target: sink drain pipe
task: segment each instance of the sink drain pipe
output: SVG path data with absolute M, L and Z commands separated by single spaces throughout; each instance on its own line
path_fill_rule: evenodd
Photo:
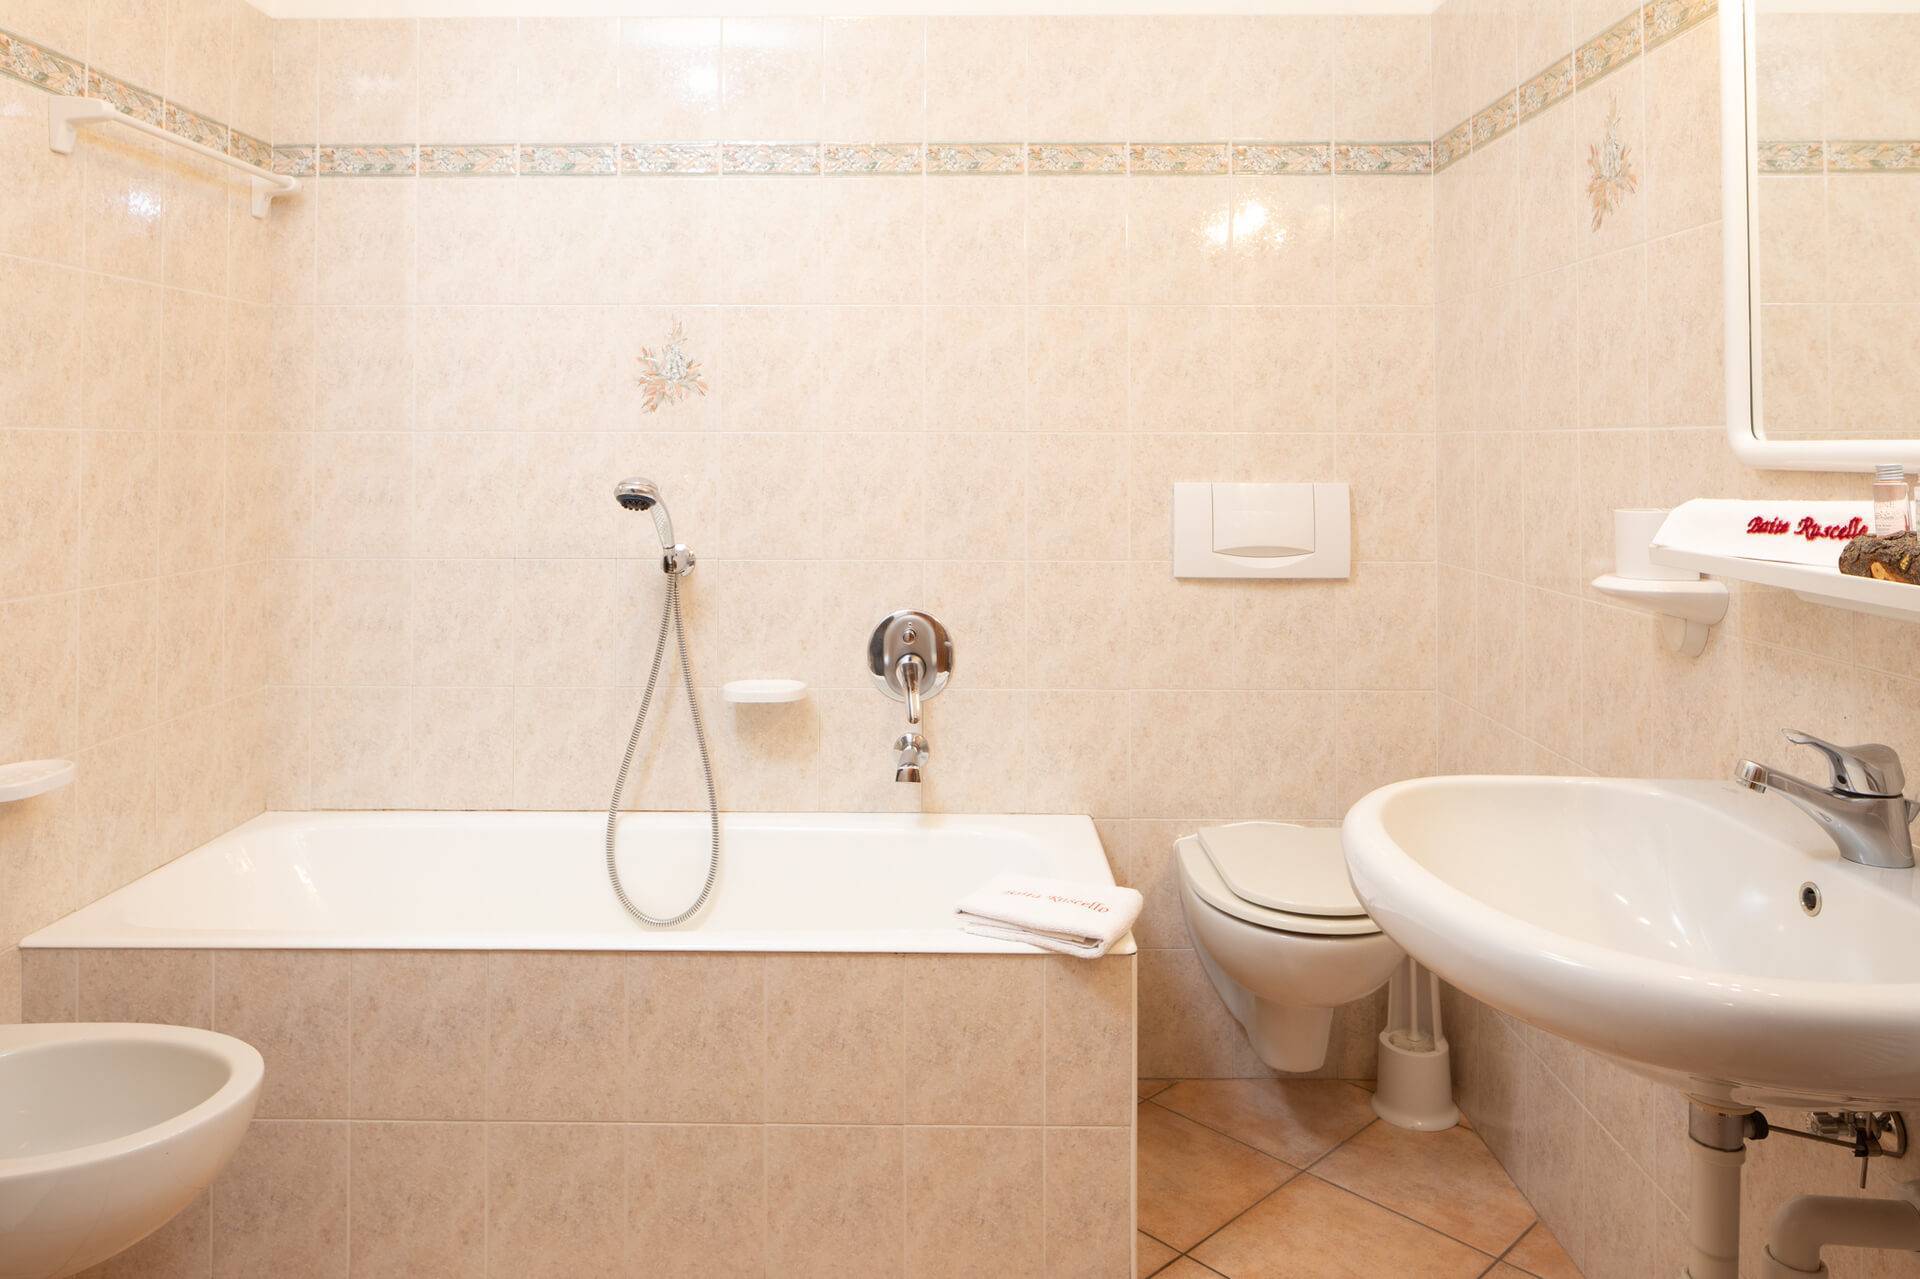
M 1803 1279 L 1807 1276 L 1827 1276 L 1830 1272 L 1819 1256 L 1824 1246 L 1920 1251 L 1920 1181 L 1901 1184 L 1902 1198 L 1869 1198 L 1805 1195 L 1790 1200 L 1777 1211 L 1770 1228 L 1763 1273 L 1767 1279 Z
M 1689 1113 L 1691 1181 L 1690 1238 L 1691 1250 L 1686 1279 L 1739 1279 L 1740 1211 L 1742 1168 L 1746 1159 L 1745 1146 L 1754 1115 L 1751 1111 L 1722 1111 L 1692 1098 Z

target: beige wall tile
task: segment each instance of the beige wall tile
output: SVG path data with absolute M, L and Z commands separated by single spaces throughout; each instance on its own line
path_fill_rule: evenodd
M 558 1119 L 609 1120 L 623 1117 L 622 1083 L 626 1022 L 622 963 L 618 956 L 602 954 L 526 954 L 494 954 L 489 960 L 489 1004 L 488 1117 L 498 1119 Z
M 869 141 L 918 141 L 923 135 L 926 92 L 926 22 L 918 17 L 828 17 L 823 24 L 821 138 L 828 140 Z
M 661 1274 L 759 1275 L 765 1270 L 766 1200 L 765 1140 L 759 1127 L 730 1125 L 648 1124 L 626 1128 L 628 1195 L 627 1236 L 629 1255 L 644 1258 L 647 1268 Z
M 766 965 L 767 1041 L 766 1113 L 770 1122 L 897 1122 L 903 1105 L 903 1030 L 900 1019 L 903 969 L 898 957 L 797 955 L 772 958 Z
M 348 956 L 322 952 L 229 951 L 215 953 L 213 1028 L 255 1046 L 268 1064 L 256 1114 L 260 1119 L 340 1117 L 348 1113 L 349 1039 Z
M 318 24 L 316 65 L 318 142 L 360 142 L 405 143 L 418 138 L 419 33 L 416 21 L 395 19 L 327 22 Z
M 1132 1239 L 1124 1224 L 1132 1215 L 1131 1133 L 1125 1128 L 1048 1128 L 1045 1134 L 1046 1275 L 1053 1279 L 1102 1276 L 1126 1272 L 1131 1263 Z
M 884 1126 L 833 1127 L 771 1126 L 766 1130 L 767 1254 L 769 1272 L 798 1276 L 886 1275 L 900 1272 L 904 1241 L 903 1150 L 901 1128 Z M 830 1165 L 838 1171 L 834 1178 L 820 1178 L 817 1170 Z
M 351 1125 L 352 1273 L 372 1276 L 457 1277 L 483 1273 L 486 1254 L 488 1169 L 486 1129 L 480 1124 L 400 1123 L 356 1123 Z
M 930 17 L 926 24 L 926 136 L 931 141 L 1026 140 L 1029 91 L 1028 20 L 1023 17 L 955 17 Z
M 628 1117 L 645 1122 L 738 1123 L 759 1121 L 763 1116 L 767 1051 L 765 1024 L 765 960 L 756 955 L 661 955 L 634 956 L 625 960 L 628 1028 L 626 1081 Z
M 733 18 L 722 22 L 722 118 L 727 138 L 809 140 L 817 136 L 821 111 L 823 26 L 819 18 L 796 17 L 788 18 Z
M 528 17 L 520 18 L 514 58 L 518 104 L 517 141 L 570 142 L 602 140 L 609 135 L 609 123 L 617 118 L 620 53 L 620 23 L 616 18 Z
M 1092 964 L 1049 960 L 1046 984 L 1046 1121 L 1056 1125 L 1124 1123 L 1132 1105 L 1133 1054 L 1134 960 L 1128 957 L 1112 957 Z
M 905 1275 L 946 1275 L 958 1273 L 1041 1273 L 1044 1254 L 1044 1131 L 1038 1128 L 907 1128 L 905 1132 Z
M 1333 58 L 1339 23 L 1327 17 L 1262 15 L 1239 18 L 1230 23 L 1229 69 L 1232 88 L 1232 137 L 1248 141 L 1327 140 L 1333 137 Z
M 1433 83 L 1430 23 L 1408 16 L 1364 16 L 1339 19 L 1336 38 L 1334 82 L 1335 106 L 1334 134 L 1342 139 L 1401 140 L 1425 139 L 1432 136 L 1431 87 Z
M 210 1028 L 212 1013 L 212 959 L 208 951 L 86 950 L 78 954 L 77 1016 L 82 1021 L 145 1021 Z
M 618 68 L 620 136 L 624 139 L 705 139 L 721 137 L 720 78 L 722 23 L 718 18 L 628 18 L 622 20 Z
M 1107 17 L 1053 16 L 1032 19 L 1027 25 L 1030 75 L 1027 111 L 1029 139 L 1039 141 L 1106 141 L 1116 122 L 1126 120 L 1128 63 L 1122 19 Z
M 349 1273 L 350 1159 L 349 1125 L 342 1122 L 257 1121 L 212 1189 L 213 1274 L 219 1279 L 241 1279 L 265 1273 L 340 1276 Z
M 487 956 L 477 954 L 367 951 L 352 956 L 350 1024 L 351 1042 L 351 1114 L 356 1118 L 426 1119 L 479 1118 L 484 1114 L 487 1044 Z
M 905 1119 L 920 1124 L 1039 1123 L 1043 1113 L 1042 1074 L 1045 961 L 1019 957 L 908 956 L 905 962 L 905 998 L 902 1035 L 905 1045 Z
M 490 1125 L 487 1136 L 487 1266 L 489 1275 L 550 1279 L 600 1278 L 623 1275 L 624 1242 L 627 1236 L 627 1206 L 623 1192 L 625 1135 L 621 1127 L 609 1124 L 514 1123 Z

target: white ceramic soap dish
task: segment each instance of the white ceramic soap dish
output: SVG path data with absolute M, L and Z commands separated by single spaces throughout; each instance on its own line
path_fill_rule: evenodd
M 737 704 L 765 704 L 798 702 L 806 696 L 807 686 L 804 681 L 792 679 L 745 679 L 727 682 L 720 690 L 725 701 Z
M 20 762 L 0 766 L 0 803 L 26 799 L 67 785 L 74 780 L 76 770 L 72 761 L 61 759 L 45 759 Z

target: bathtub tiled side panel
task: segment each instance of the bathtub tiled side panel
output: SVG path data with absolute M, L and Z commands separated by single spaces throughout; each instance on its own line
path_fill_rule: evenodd
M 884 1275 L 963 1272 L 1123 1279 L 1131 1273 L 1136 957 L 1089 962 L 1043 956 L 38 950 L 22 952 L 22 1001 L 31 1019 L 136 1019 L 211 1025 L 255 1044 L 267 1064 L 260 1109 L 241 1151 L 207 1196 L 97 1279 L 128 1273 L 190 1276 L 487 1274 L 501 1279 L 624 1274 L 622 1258 L 650 1257 L 660 1273 L 842 1275 L 862 1260 Z

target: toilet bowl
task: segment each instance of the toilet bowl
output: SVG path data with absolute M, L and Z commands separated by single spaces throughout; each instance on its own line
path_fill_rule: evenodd
M 1279 1071 L 1314 1071 L 1325 1063 L 1334 1010 L 1381 988 L 1404 958 L 1404 953 L 1365 913 L 1349 887 L 1339 831 L 1268 822 L 1251 822 L 1208 828 L 1175 844 L 1183 909 L 1197 953 L 1214 986 L 1265 1063 Z

